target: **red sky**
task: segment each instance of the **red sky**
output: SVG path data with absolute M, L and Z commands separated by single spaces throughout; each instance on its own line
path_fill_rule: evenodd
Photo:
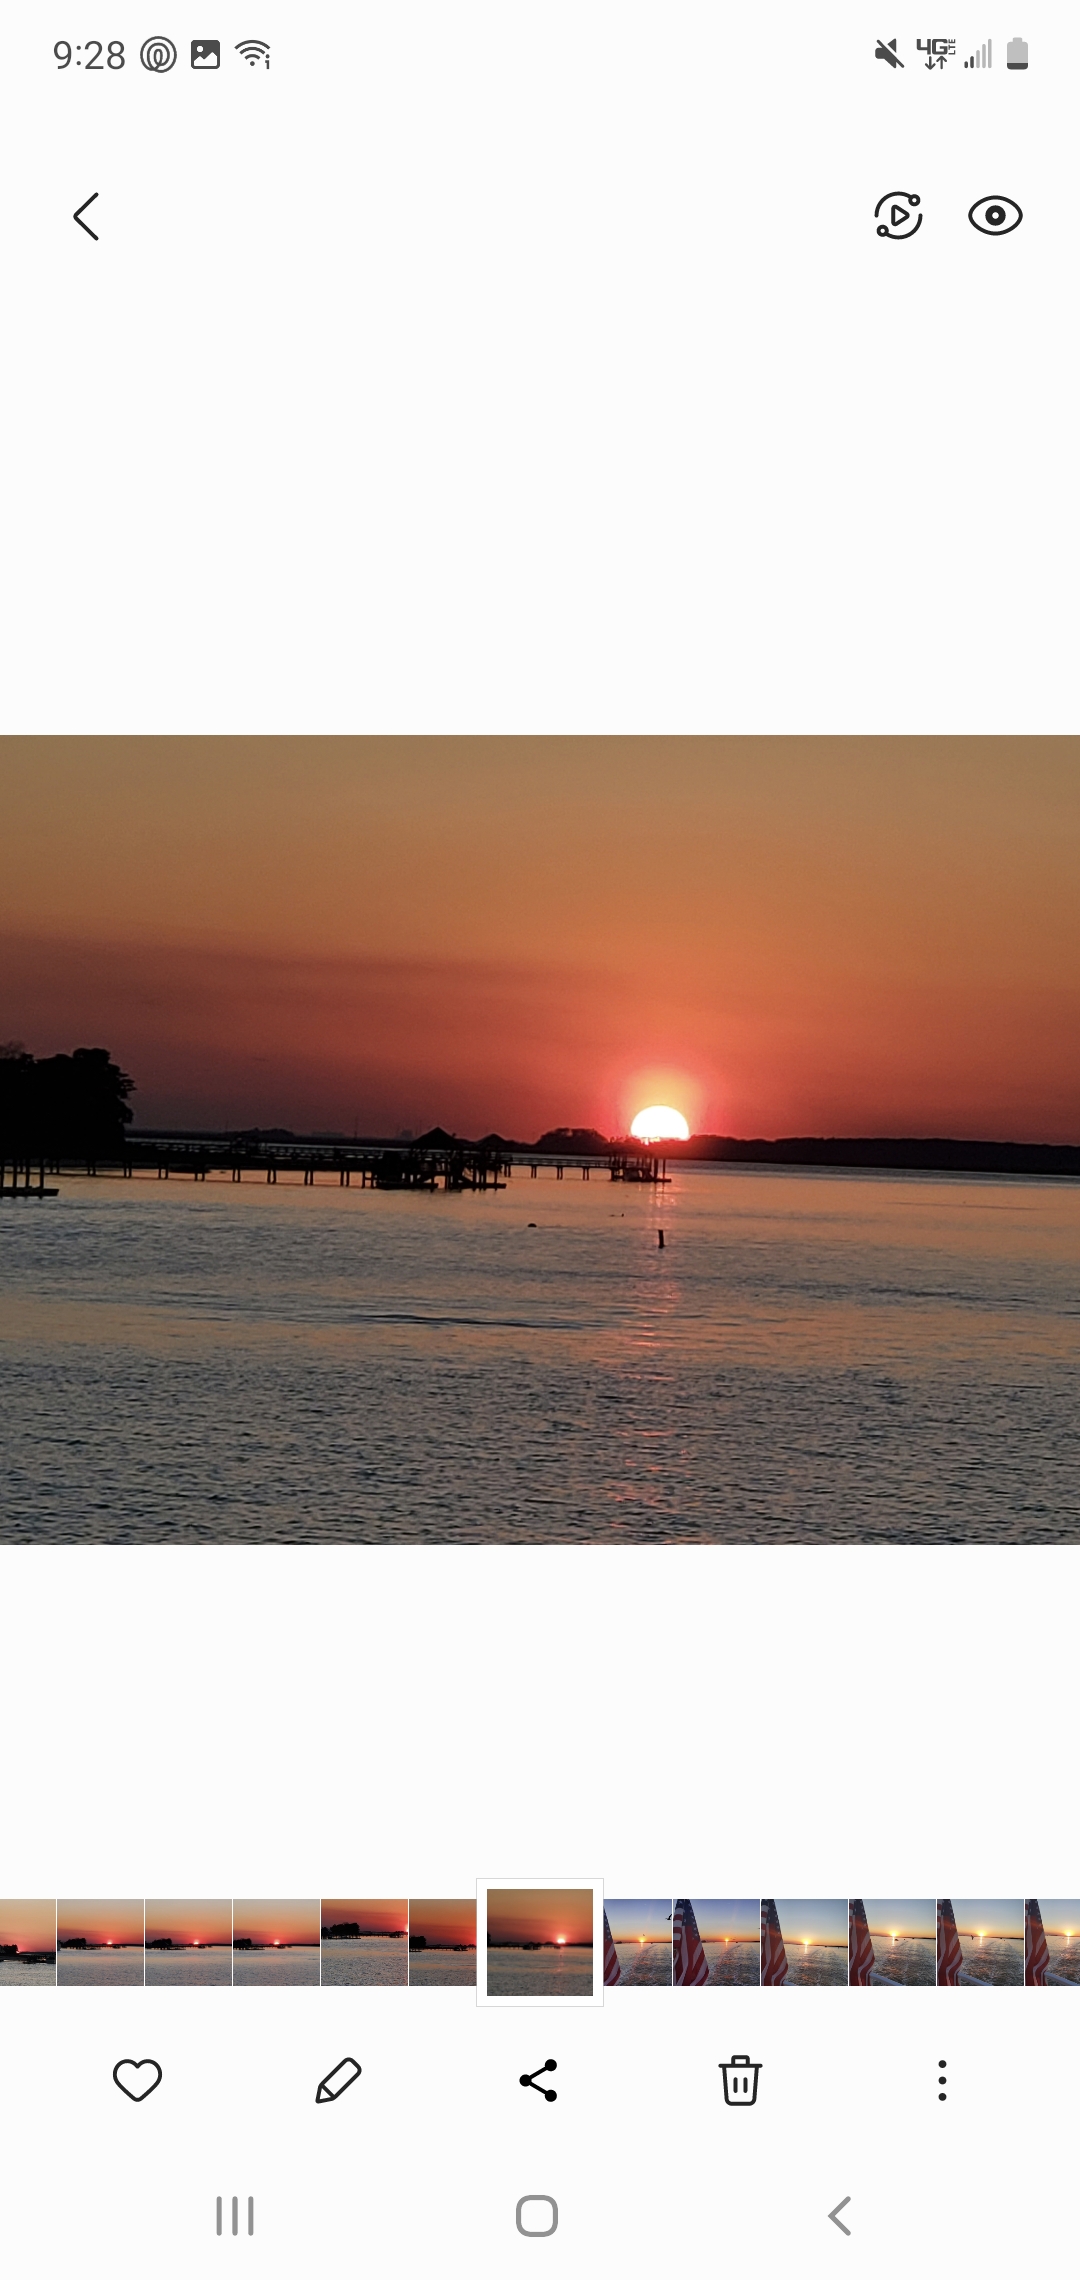
M 57 1938 L 61 1941 L 71 1937 L 84 1937 L 90 1944 L 143 1944 L 143 1900 L 65 1899 L 57 1900 Z
M 459 1899 L 409 1899 L 409 1933 L 422 1935 L 432 1946 L 476 1945 L 476 1898 Z
M 319 1904 L 317 1900 L 301 1900 L 235 1899 L 233 1903 L 234 1937 L 249 1937 L 258 1945 L 285 1944 L 319 1945 Z
M 489 1890 L 487 1897 L 487 1926 L 489 1941 L 556 1940 L 560 1937 L 573 1944 L 592 1944 L 593 1916 L 592 1891 L 588 1888 L 572 1888 L 561 1890 Z
M 0 1900 L 0 1945 L 16 1945 L 22 1953 L 53 1950 L 56 1938 L 56 1903 L 54 1899 L 27 1899 L 23 1900 Z
M 147 1899 L 146 1904 L 146 1940 L 168 1936 L 176 1944 L 230 1944 L 232 1936 L 231 1900 Z
M 135 1077 L 141 1124 L 266 1123 L 384 1133 L 440 1121 L 471 1134 L 494 1127 L 526 1139 L 564 1119 L 618 1132 L 649 1099 L 671 1099 L 698 1129 L 749 1135 L 898 1132 L 1073 1140 L 1080 1134 L 1079 740 L 364 741 L 0 740 L 0 1032 L 40 1053 L 105 1042 Z
M 393 1899 L 322 1899 L 322 1922 L 323 1928 L 338 1922 L 358 1922 L 362 1931 L 373 1933 L 406 1933 L 408 1929 L 408 1902 L 405 1898 Z

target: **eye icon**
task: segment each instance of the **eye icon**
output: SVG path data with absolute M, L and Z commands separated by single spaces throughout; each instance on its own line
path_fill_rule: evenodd
M 998 238 L 1009 233 L 1018 227 L 1023 218 L 1022 210 L 1014 200 L 1003 196 L 987 196 L 975 202 L 969 212 L 969 222 L 983 234 Z

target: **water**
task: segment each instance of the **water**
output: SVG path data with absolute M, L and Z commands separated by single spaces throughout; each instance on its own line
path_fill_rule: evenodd
M 80 1951 L 60 1950 L 57 1955 L 57 1981 L 60 1986 L 90 1986 L 99 1987 L 140 1986 L 144 1984 L 144 1950 L 139 1946 Z
M 848 1986 L 848 1950 L 846 1941 L 842 1947 L 817 1946 L 812 1944 L 807 1948 L 787 1941 L 788 1986 Z
M 322 1942 L 322 1985 L 387 1986 L 406 1986 L 409 1978 L 409 1957 L 406 1937 L 380 1935 L 362 1935 L 356 1939 Z
M 476 1984 L 476 1951 L 460 1952 L 452 1950 L 428 1949 L 410 1952 L 408 1972 L 409 1986 L 460 1986 L 474 1988 Z
M 648 1942 L 643 1945 L 636 1941 L 627 1942 L 615 1941 L 621 1972 L 620 1986 L 670 1986 L 672 1981 L 672 1950 L 669 1942 Z
M 871 1933 L 875 1957 L 875 1968 L 894 1981 L 907 1985 L 936 1985 L 936 1937 L 899 1937 L 893 1942 L 886 1933 Z
M 45 1986 L 54 1987 L 56 1983 L 56 1972 L 54 1964 L 24 1964 L 15 1959 L 0 1958 L 0 1987 L 11 1986 Z
M 4 1381 L 0 1537 L 8 1540 L 123 1541 L 1077 1541 L 1080 1525 L 1080 1185 L 696 1167 L 656 1194 L 593 1180 L 515 1177 L 498 1196 L 390 1195 L 324 1186 L 64 1179 L 56 1202 L 0 1210 L 0 1348 Z
M 706 1939 L 702 1943 L 709 1966 L 708 1986 L 758 1985 L 760 1977 L 760 1946 L 758 1941 L 712 1942 Z
M 232 1956 L 230 1948 L 208 1946 L 166 1951 L 147 1949 L 145 1955 L 145 1985 L 150 1986 L 182 1986 L 187 1987 L 228 1986 L 232 1985 Z
M 1067 1940 L 1063 1934 L 1047 1933 L 1046 1940 L 1050 1961 L 1050 1966 L 1054 1973 L 1080 1984 L 1080 1935 L 1074 1934 Z
M 591 1950 L 568 1948 L 541 1948 L 537 1950 L 489 1949 L 487 1953 L 487 1990 L 489 1995 L 514 1998 L 549 1996 L 591 1996 L 593 1989 L 593 1960 Z
M 318 1986 L 320 1981 L 320 1961 L 318 1948 L 294 1946 L 277 1948 L 233 1951 L 233 1986 L 281 1987 L 292 1986 Z
M 1022 1985 L 1024 1980 L 1024 1938 L 1005 1938 L 990 1936 L 980 1940 L 976 1935 L 961 1933 L 959 1937 L 963 1958 L 963 1967 L 966 1972 L 993 1985 Z

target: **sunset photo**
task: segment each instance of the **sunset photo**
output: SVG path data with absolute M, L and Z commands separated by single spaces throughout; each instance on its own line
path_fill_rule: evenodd
M 672 1901 L 668 1899 L 632 1900 L 605 1898 L 605 1921 L 614 1949 L 619 1974 L 609 1977 L 605 1961 L 605 1984 L 623 1987 L 670 1986 L 672 1978 Z
M 936 1976 L 936 1905 L 934 1900 L 858 1899 L 849 1902 L 849 1982 L 850 1986 L 934 1985 Z
M 959 1899 L 938 1899 L 937 1906 L 937 1986 L 989 1985 L 994 1986 L 1022 1985 L 1025 1978 L 1025 1903 L 1021 1900 Z
M 1058 1899 L 1025 1900 L 1025 1984 L 1040 1986 L 1080 1986 L 1080 1900 Z
M 808 1987 L 846 1986 L 848 1981 L 848 1904 L 847 1900 L 769 1899 L 761 1901 L 760 1984 L 764 1986 Z
M 144 1985 L 144 1900 L 60 1899 L 56 1902 L 56 1968 L 58 1985 L 110 1987 Z
M 319 1986 L 320 1980 L 320 1914 L 318 1900 L 233 1899 L 233 1984 L 237 1987 Z
M 487 1889 L 486 1987 L 489 1998 L 590 1997 L 593 1993 L 593 1895 L 590 1887 L 565 1889 Z
M 679 1899 L 675 1913 L 675 1957 L 674 1980 L 675 1986 L 710 1986 L 759 1985 L 760 1905 L 757 1899 Z
M 321 1908 L 322 1985 L 407 1986 L 409 1977 L 409 1905 L 407 1899 L 322 1899 Z
M 145 1982 L 147 1986 L 229 1986 L 232 1982 L 232 1900 L 147 1900 L 145 1904 Z
M 408 1977 L 410 1986 L 476 1986 L 476 1900 L 473 1896 L 461 1899 L 409 1899 Z
M 0 1540 L 67 1542 L 1055 1542 L 1080 1540 L 1074 1334 L 1080 1294 L 1080 741 L 1051 738 L 302 738 L 0 739 L 0 1212 L 6 1231 L 0 1318 L 9 1463 Z
M 54 1899 L 0 1900 L 0 1988 L 11 1986 L 54 1986 L 56 1982 L 56 1903 Z

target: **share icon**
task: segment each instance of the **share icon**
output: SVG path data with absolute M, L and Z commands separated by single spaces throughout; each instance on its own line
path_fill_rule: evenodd
M 525 2073 L 519 2078 L 520 2086 L 533 2088 L 549 2102 L 555 2102 L 558 2093 L 552 2088 L 546 2088 L 536 2079 L 537 2075 L 555 2071 L 557 2062 L 553 2059 L 548 2059 L 533 2074 Z

